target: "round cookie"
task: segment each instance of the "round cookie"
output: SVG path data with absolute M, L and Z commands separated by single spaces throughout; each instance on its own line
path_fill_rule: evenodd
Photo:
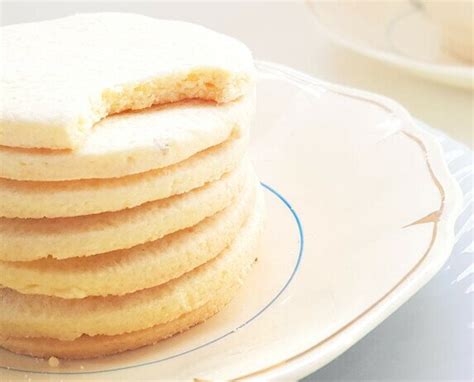
M 32 295 L 24 295 L 7 288 L 0 289 L 0 331 L 2 338 L 17 337 L 45 337 L 63 340 L 73 340 L 85 334 L 90 336 L 101 335 L 117 335 L 141 330 L 172 321 L 186 313 L 191 312 L 203 306 L 214 298 L 225 295 L 230 287 L 241 283 L 255 259 L 259 238 L 263 227 L 264 207 L 263 195 L 260 188 L 259 196 L 254 210 L 234 241 L 218 256 L 205 264 L 178 278 L 156 287 L 121 296 L 95 297 L 68 300 L 55 297 Z
M 86 13 L 54 20 L 5 26 L 1 29 L 0 50 L 2 54 L 2 67 L 0 85 L 2 104 L 0 111 L 0 145 L 15 147 L 27 147 L 65 149 L 80 147 L 95 123 L 106 116 L 128 110 L 144 109 L 154 104 L 162 104 L 190 98 L 212 100 L 221 103 L 232 101 L 247 93 L 254 83 L 255 71 L 251 52 L 241 42 L 198 25 L 180 21 L 157 19 L 136 14 L 118 13 Z
M 184 331 L 206 320 L 218 312 L 234 297 L 240 285 L 236 284 L 235 286 L 213 298 L 204 305 L 169 322 L 138 331 L 111 336 L 102 335 L 92 336 L 84 335 L 72 341 L 63 341 L 51 338 L 40 338 L 0 337 L 0 346 L 15 353 L 37 357 L 47 358 L 53 356 L 64 359 L 83 359 L 92 358 L 115 354 L 153 344 L 159 341 Z
M 128 249 L 105 253 L 93 256 L 81 257 L 59 260 L 51 258 L 46 258 L 30 262 L 10 262 L 0 261 L 0 285 L 13 289 L 25 294 L 37 294 L 68 298 L 83 298 L 89 296 L 121 295 L 156 286 L 178 277 L 215 257 L 229 245 L 237 235 L 246 219 L 254 208 L 256 186 L 250 182 L 235 201 L 225 209 L 191 227 L 166 236 L 161 239 Z
M 37 182 L 0 179 L 0 217 L 17 218 L 67 217 L 87 215 L 132 208 L 147 202 L 166 198 L 175 195 L 184 193 L 220 178 L 226 173 L 236 168 L 243 157 L 247 146 L 247 137 L 242 137 L 238 139 L 233 139 L 194 155 L 190 158 L 176 164 L 160 169 L 120 178 L 54 182 Z
M 147 203 L 137 207 L 120 211 L 76 217 L 47 219 L 18 219 L 0 218 L 0 260 L 9 261 L 30 261 L 50 256 L 59 259 L 81 256 L 87 256 L 127 248 L 158 239 L 166 235 L 191 226 L 227 207 L 245 186 L 246 182 L 253 181 L 255 176 L 252 171 L 249 162 L 246 161 L 235 170 L 225 175 L 220 179 L 187 193 Z
M 137 112 L 123 113 L 108 117 L 100 122 L 90 131 L 82 145 L 74 150 L 55 150 L 23 149 L 0 146 L 0 178 L 37 181 L 54 181 L 122 177 L 168 166 L 182 161 L 203 150 L 221 143 L 233 137 L 238 137 L 247 131 L 255 115 L 255 93 L 251 93 L 233 102 L 221 105 L 195 100 L 168 105 L 157 106 Z

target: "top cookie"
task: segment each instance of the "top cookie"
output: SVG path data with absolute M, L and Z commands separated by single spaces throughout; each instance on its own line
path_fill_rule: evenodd
M 0 107 L 0 146 L 64 149 L 79 147 L 94 123 L 108 115 L 126 110 L 142 109 L 157 104 L 191 98 L 211 100 L 221 103 L 233 100 L 248 92 L 254 81 L 254 69 L 252 55 L 245 45 L 234 39 L 197 25 L 179 21 L 159 20 L 135 14 L 107 13 L 77 15 L 51 21 L 14 25 L 1 28 L 0 36 L 1 72 L 0 92 L 2 96 Z

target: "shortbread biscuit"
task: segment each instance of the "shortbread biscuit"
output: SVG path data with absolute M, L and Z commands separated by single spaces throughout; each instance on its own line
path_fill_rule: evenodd
M 103 335 L 91 336 L 84 335 L 72 341 L 63 341 L 51 338 L 38 338 L 4 337 L 0 336 L 0 346 L 15 353 L 46 358 L 53 356 L 64 359 L 83 359 L 99 357 L 118 353 L 157 343 L 159 341 L 184 331 L 206 320 L 221 310 L 234 296 L 241 285 L 237 284 L 220 293 L 202 306 L 190 312 L 184 314 L 178 318 L 167 323 L 156 325 L 150 328 L 128 333 L 110 336 Z
M 128 110 L 144 109 L 152 105 L 192 98 L 229 102 L 247 93 L 254 83 L 254 67 L 251 53 L 245 45 L 234 39 L 197 25 L 179 21 L 160 20 L 136 14 L 104 13 L 93 14 L 89 13 L 48 21 L 6 26 L 1 29 L 0 48 L 2 55 L 1 88 L 2 100 L 0 112 L 0 145 L 16 147 L 35 147 L 62 149 L 79 147 L 90 130 L 93 124 L 108 115 Z
M 18 218 L 66 217 L 88 215 L 111 211 L 117 211 L 138 206 L 147 202 L 166 198 L 175 195 L 184 193 L 220 178 L 226 173 L 238 167 L 245 153 L 247 146 L 247 136 L 227 142 L 199 153 L 184 161 L 164 168 L 121 178 L 52 182 L 38 182 L 9 180 L 0 178 L 0 217 Z
M 74 150 L 19 149 L 0 146 L 0 177 L 17 180 L 52 181 L 122 177 L 168 166 L 186 159 L 199 152 L 233 138 L 237 138 L 247 131 L 255 116 L 255 93 L 251 93 L 231 103 L 216 105 L 212 103 L 195 100 L 153 107 L 145 110 L 123 113 L 108 117 L 101 121 L 90 131 L 82 145 Z
M 235 170 L 225 175 L 220 179 L 187 193 L 156 201 L 146 203 L 137 207 L 120 211 L 69 218 L 39 219 L 0 218 L 0 260 L 11 261 L 30 261 L 50 256 L 59 259 L 81 256 L 87 256 L 130 247 L 158 239 L 166 235 L 194 225 L 205 218 L 214 214 L 228 206 L 244 187 L 246 182 L 253 181 L 255 177 L 247 160 Z
M 117 335 L 141 330 L 172 321 L 185 314 L 203 306 L 214 298 L 226 293 L 229 287 L 241 283 L 255 259 L 258 240 L 263 227 L 263 212 L 264 206 L 263 197 L 259 196 L 255 209 L 231 245 L 214 259 L 178 278 L 156 287 L 121 296 L 97 297 L 89 297 L 82 299 L 65 299 L 54 297 L 22 294 L 7 288 L 0 289 L 0 333 L 3 338 L 16 337 L 45 337 L 63 340 L 73 340 L 85 334 L 90 336 L 101 335 Z
M 47 258 L 29 262 L 10 262 L 0 261 L 0 284 L 25 294 L 38 294 L 69 298 L 83 298 L 89 296 L 121 295 L 156 286 L 178 277 L 215 257 L 234 240 L 248 216 L 254 210 L 256 185 L 249 183 L 236 200 L 227 208 L 192 227 L 176 232 L 156 241 L 131 248 L 92 256 L 59 260 Z

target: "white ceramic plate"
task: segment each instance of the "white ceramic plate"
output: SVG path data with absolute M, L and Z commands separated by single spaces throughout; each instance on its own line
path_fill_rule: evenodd
M 62 362 L 58 368 L 50 368 L 45 361 L 0 351 L 1 380 L 127 380 L 142 379 L 207 380 L 299 378 L 331 361 L 377 325 L 418 290 L 438 271 L 449 255 L 453 241 L 453 224 L 461 203 L 460 191 L 448 172 L 437 141 L 418 129 L 407 113 L 395 103 L 384 98 L 318 81 L 301 73 L 277 65 L 259 62 L 259 72 L 257 126 L 254 130 L 251 151 L 266 194 L 268 209 L 268 223 L 259 260 L 237 298 L 217 316 L 185 333 L 150 347 L 103 359 L 77 362 Z
M 442 48 L 440 36 L 438 30 L 417 1 L 374 1 L 340 2 L 316 1 L 312 0 L 307 3 L 316 20 L 336 42 L 365 55 L 402 68 L 429 79 L 459 87 L 470 88 L 474 87 L 474 68 Z

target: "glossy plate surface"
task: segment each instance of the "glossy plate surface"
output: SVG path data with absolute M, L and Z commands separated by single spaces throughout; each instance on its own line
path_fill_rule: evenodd
M 460 59 L 442 47 L 440 33 L 419 2 L 415 1 L 398 1 L 386 2 L 368 1 L 346 2 L 324 2 L 309 0 L 307 4 L 315 19 L 328 33 L 335 41 L 353 50 L 365 55 L 410 71 L 423 77 L 454 86 L 465 88 L 474 88 L 474 68 L 468 63 Z
M 108 380 L 159 379 L 202 380 L 257 378 L 299 378 L 329 362 L 381 322 L 420 288 L 438 271 L 448 257 L 452 247 L 454 221 L 459 212 L 462 199 L 458 186 L 448 172 L 439 144 L 417 126 L 402 107 L 385 98 L 321 82 L 296 71 L 273 64 L 259 62 L 258 107 L 257 124 L 253 132 L 251 153 L 266 194 L 268 214 L 267 228 L 258 262 L 237 298 L 217 316 L 185 333 L 153 346 L 105 359 L 75 362 L 62 362 L 58 368 L 50 368 L 47 362 L 0 351 L 0 377 L 10 380 Z

